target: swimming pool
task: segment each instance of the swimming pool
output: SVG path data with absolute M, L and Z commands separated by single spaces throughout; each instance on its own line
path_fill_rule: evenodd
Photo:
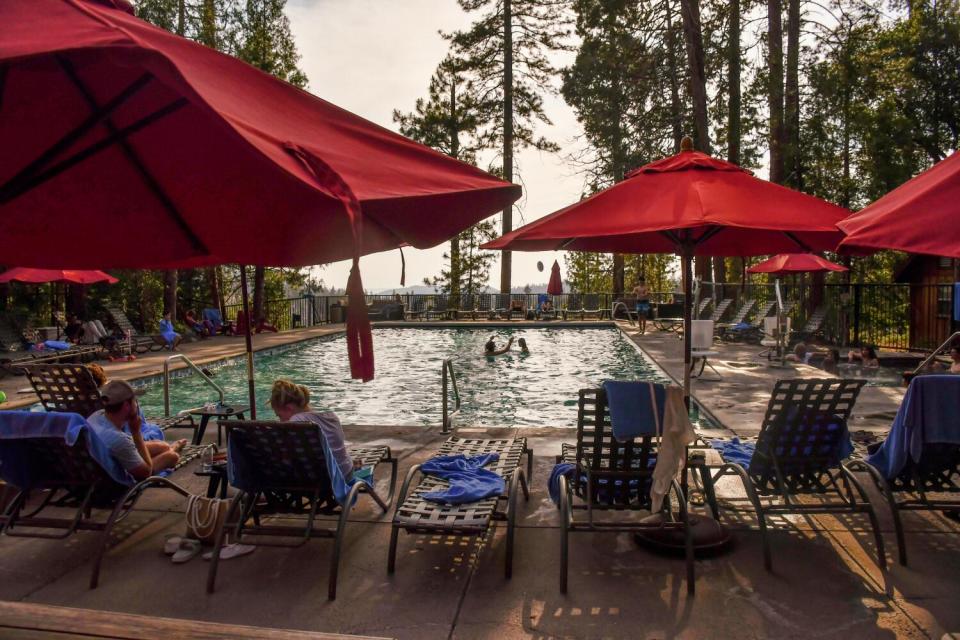
M 853 363 L 840 363 L 838 366 L 838 372 L 842 377 L 863 379 L 867 381 L 866 386 L 885 387 L 903 387 L 903 371 L 908 369 L 905 367 L 891 367 L 887 366 L 873 367 L 864 367 L 859 364 Z
M 667 377 L 616 328 L 486 328 L 378 328 L 374 330 L 377 377 L 367 384 L 350 378 L 343 335 L 311 341 L 284 353 L 258 356 L 255 365 L 258 417 L 274 419 L 268 405 L 270 385 L 276 378 L 289 378 L 310 388 L 313 407 L 334 410 L 346 424 L 401 425 L 441 424 L 441 370 L 443 359 L 452 358 L 462 403 L 457 425 L 575 427 L 577 390 L 598 385 L 605 379 L 667 381 Z M 171 409 L 175 411 L 216 400 L 216 394 L 196 376 L 171 381 Z M 242 402 L 246 396 L 245 366 L 236 364 L 214 369 L 216 381 L 225 389 L 228 401 Z M 499 345 L 512 336 L 526 338 L 532 354 L 523 357 L 515 350 L 506 355 L 489 358 L 482 355 L 484 342 L 492 335 Z M 142 401 L 146 415 L 163 415 L 162 384 L 152 384 Z

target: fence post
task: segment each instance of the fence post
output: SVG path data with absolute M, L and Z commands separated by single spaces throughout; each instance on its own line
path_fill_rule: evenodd
M 854 306 L 853 311 L 854 315 L 853 330 L 853 345 L 860 345 L 860 329 L 862 297 L 862 285 L 858 283 L 853 285 L 854 291 Z

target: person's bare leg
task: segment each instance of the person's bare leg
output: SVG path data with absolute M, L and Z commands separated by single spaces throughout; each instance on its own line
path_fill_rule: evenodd
M 151 440 L 144 443 L 152 458 L 171 451 L 171 446 L 167 442 L 160 440 Z
M 151 453 L 152 461 L 152 471 L 154 474 L 173 467 L 176 465 L 180 458 L 179 454 L 171 450 L 169 450 L 164 453 L 155 456 Z

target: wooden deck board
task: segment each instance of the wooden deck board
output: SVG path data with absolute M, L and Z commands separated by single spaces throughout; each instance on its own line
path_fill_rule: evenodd
M 113 612 L 16 602 L 0 602 L 0 638 L 47 638 L 77 640 L 91 638 L 107 638 L 117 640 L 211 640 L 225 638 L 272 640 L 383 640 L 371 637 L 256 627 L 137 615 Z

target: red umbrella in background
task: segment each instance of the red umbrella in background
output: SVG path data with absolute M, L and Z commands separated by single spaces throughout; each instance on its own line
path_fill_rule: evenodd
M 748 256 L 793 251 L 821 251 L 834 249 L 842 236 L 835 225 L 850 211 L 819 199 L 754 177 L 750 172 L 735 165 L 692 150 L 692 141 L 685 137 L 681 153 L 646 165 L 630 173 L 624 180 L 581 201 L 485 244 L 484 248 L 534 251 L 565 250 L 630 253 L 675 253 L 681 255 L 684 274 L 690 274 L 692 256 Z M 685 396 L 689 396 L 690 386 L 692 279 L 684 276 L 685 301 L 684 310 Z
M 839 245 L 842 252 L 860 253 L 888 249 L 955 258 L 960 258 L 960 152 L 956 152 L 838 224 L 847 235 Z
M 847 267 L 832 262 L 815 254 L 803 253 L 777 255 L 746 269 L 747 273 L 767 273 L 780 277 L 795 273 L 826 272 L 830 271 L 837 272 L 847 272 Z
M 118 279 L 102 271 L 56 270 L 37 269 L 17 267 L 8 270 L 0 275 L 0 283 L 18 282 L 31 284 L 60 283 L 80 284 L 84 285 L 105 282 L 111 284 L 117 283 Z
M 171 268 L 231 262 L 275 266 L 300 266 L 353 258 L 349 283 L 348 346 L 353 377 L 373 378 L 372 344 L 358 267 L 358 256 L 407 244 L 419 248 L 433 247 L 519 198 L 520 188 L 391 132 L 226 55 L 166 32 L 134 17 L 120 0 L 19 0 L 0 3 L 0 140 L 0 253 L 5 261 L 51 268 Z M 247 309 L 245 270 L 241 270 L 243 303 Z M 248 371 L 252 371 L 252 346 L 248 335 Z
M 563 295 L 563 287 L 560 266 L 557 260 L 555 260 L 551 269 L 551 273 L 547 288 L 547 293 L 552 296 Z

